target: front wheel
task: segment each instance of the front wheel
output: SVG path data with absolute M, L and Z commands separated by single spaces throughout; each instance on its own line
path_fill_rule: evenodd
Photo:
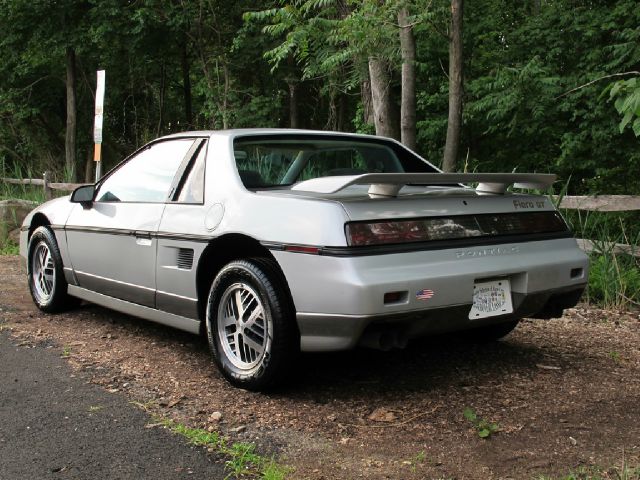
M 295 321 L 295 314 L 283 276 L 272 260 L 256 258 L 230 262 L 217 275 L 210 289 L 206 315 L 206 328 L 209 345 L 216 363 L 226 378 L 234 385 L 250 390 L 263 390 L 281 381 L 293 366 L 295 357 L 299 350 L 299 337 Z
M 28 273 L 28 285 L 34 302 L 40 310 L 49 313 L 60 312 L 76 304 L 76 300 L 67 294 L 68 285 L 64 276 L 62 260 L 56 240 L 51 230 L 43 226 L 36 229 L 29 240 L 27 265 Z

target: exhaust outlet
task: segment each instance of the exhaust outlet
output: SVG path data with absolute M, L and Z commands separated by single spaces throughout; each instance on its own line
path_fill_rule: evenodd
M 385 331 L 372 331 L 366 332 L 359 341 L 359 345 L 368 348 L 385 351 L 388 351 L 395 348 L 402 349 L 407 347 L 408 337 L 404 334 L 394 330 L 389 330 Z

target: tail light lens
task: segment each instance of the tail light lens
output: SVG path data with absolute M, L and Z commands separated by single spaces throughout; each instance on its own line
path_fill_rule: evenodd
M 540 233 L 567 232 L 568 228 L 562 218 L 556 211 L 513 213 L 499 214 L 484 214 L 444 217 L 378 222 L 351 222 L 346 225 L 346 233 L 348 244 L 352 246 L 359 246 L 460 239 L 467 238 Z

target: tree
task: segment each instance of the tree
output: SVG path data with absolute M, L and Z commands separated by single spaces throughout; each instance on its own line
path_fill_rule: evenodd
M 410 148 L 415 150 L 417 145 L 416 138 L 416 45 L 413 33 L 413 28 L 409 21 L 409 14 L 407 6 L 398 9 L 398 21 L 400 42 L 401 46 L 402 70 L 401 118 L 400 122 L 401 140 L 403 144 Z
M 74 181 L 76 178 L 76 130 L 77 118 L 76 95 L 76 70 L 75 51 L 73 47 L 67 47 L 66 52 L 66 124 L 65 147 L 65 168 L 68 178 Z
M 462 121 L 463 95 L 463 46 L 462 42 L 463 18 L 463 0 L 451 0 L 451 15 L 449 49 L 449 109 L 446 141 L 442 166 L 445 172 L 453 172 L 456 168 L 460 140 Z

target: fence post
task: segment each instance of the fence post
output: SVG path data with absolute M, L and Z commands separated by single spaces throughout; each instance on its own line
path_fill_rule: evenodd
M 50 180 L 50 173 L 46 170 L 43 175 L 43 180 L 44 180 L 43 184 L 45 200 L 51 200 L 53 196 L 52 194 L 52 190 L 49 186 Z

